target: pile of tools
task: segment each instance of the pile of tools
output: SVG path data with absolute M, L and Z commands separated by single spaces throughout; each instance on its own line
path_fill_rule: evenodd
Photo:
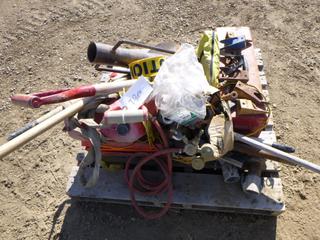
M 252 45 L 245 37 L 228 33 L 223 40 L 219 41 L 214 31 L 205 31 L 197 48 L 184 44 L 178 46 L 173 43 L 163 43 L 156 46 L 151 46 L 131 41 L 120 41 L 113 46 L 100 43 L 90 42 L 88 49 L 88 59 L 102 75 L 101 83 L 70 89 L 53 90 L 26 95 L 15 95 L 11 97 L 13 103 L 24 107 L 37 108 L 47 104 L 65 103 L 15 132 L 8 137 L 8 142 L 0 147 L 0 159 L 60 122 L 64 121 L 64 130 L 73 138 L 80 141 L 88 153 L 79 163 L 79 177 L 84 187 L 93 187 L 99 179 L 99 172 L 102 166 L 108 171 L 125 170 L 125 178 L 128 185 L 133 206 L 144 217 L 150 219 L 161 217 L 170 207 L 173 194 L 172 177 L 173 167 L 188 167 L 193 171 L 204 171 L 210 168 L 221 168 L 225 182 L 239 181 L 241 173 L 250 171 L 247 176 L 258 176 L 257 181 L 252 178 L 243 190 L 256 193 L 260 193 L 259 181 L 265 158 L 290 164 L 299 165 L 320 174 L 320 167 L 314 164 L 289 154 L 294 152 L 294 148 L 274 142 L 266 142 L 259 138 L 261 131 L 266 128 L 270 114 L 269 104 L 259 87 L 248 83 L 248 64 L 241 52 Z M 156 195 L 165 193 L 168 201 L 159 212 L 147 212 L 137 204 L 136 194 Z M 154 169 L 154 176 L 145 176 L 143 169 Z M 83 172 L 89 166 L 93 171 L 89 177 Z M 137 48 L 122 48 L 121 44 L 133 45 Z M 259 160 L 249 161 L 254 157 Z M 195 71 L 198 77 L 194 77 Z

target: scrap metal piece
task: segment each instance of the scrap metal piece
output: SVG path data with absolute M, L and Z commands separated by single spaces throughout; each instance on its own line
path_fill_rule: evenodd
M 222 67 L 220 67 L 220 68 L 224 74 L 229 75 L 233 74 L 241 68 L 246 69 L 245 65 L 245 61 L 243 56 L 241 55 L 237 56 L 233 56 L 231 59 L 230 57 L 226 58 L 221 58 L 221 61 L 226 65 Z M 228 62 L 230 63 L 227 63 Z
M 237 102 L 237 112 L 239 115 L 243 115 L 260 114 L 265 114 L 269 112 L 256 106 L 251 100 L 247 99 L 238 99 Z
M 255 103 L 258 104 L 265 103 L 265 99 L 261 92 L 255 87 L 250 85 L 245 84 L 241 82 L 238 82 L 235 87 L 234 90 L 235 91 L 238 93 L 239 98 L 242 98 L 251 100 Z
M 225 101 L 229 101 L 229 100 L 233 101 L 237 100 L 238 96 L 238 93 L 235 91 L 230 92 L 232 93 L 225 94 L 221 96 L 221 99 Z
M 235 84 L 239 81 L 244 82 L 242 83 L 247 83 L 249 80 L 248 76 L 248 72 L 245 70 L 239 70 L 239 69 L 231 75 L 227 76 L 226 75 L 221 73 L 219 77 L 219 81 L 221 82 L 223 81 L 227 81 L 229 85 L 230 83 L 233 84 L 233 83 Z M 223 68 L 222 66 L 221 68 Z

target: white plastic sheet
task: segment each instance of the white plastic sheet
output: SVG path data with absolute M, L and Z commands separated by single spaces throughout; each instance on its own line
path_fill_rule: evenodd
M 206 115 L 205 100 L 204 92 L 210 87 L 205 76 L 202 65 L 199 63 L 193 46 L 189 44 L 182 44 L 181 48 L 176 53 L 165 60 L 155 78 L 153 95 L 155 98 L 155 102 L 162 116 L 167 119 L 182 124 L 187 124 L 191 122 L 196 118 L 204 119 Z

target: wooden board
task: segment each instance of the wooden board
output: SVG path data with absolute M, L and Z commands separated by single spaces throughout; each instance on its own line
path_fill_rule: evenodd
M 285 210 L 283 199 L 281 180 L 278 178 L 264 178 L 263 189 L 261 195 L 248 195 L 241 191 L 240 183 L 234 184 L 228 184 L 224 183 L 221 175 L 182 173 L 174 173 L 173 178 L 174 194 L 172 207 L 177 208 L 218 211 L 239 212 L 244 213 L 270 215 L 277 215 Z M 78 167 L 74 167 L 71 173 L 67 186 L 67 194 L 73 198 L 80 198 L 83 200 L 93 200 L 113 203 L 130 204 L 130 198 L 128 188 L 123 176 L 124 176 L 123 170 L 115 172 L 109 172 L 101 170 L 99 180 L 96 186 L 92 188 L 83 188 L 81 185 L 77 175 Z M 158 196 L 148 197 L 137 194 L 137 199 L 141 205 L 158 207 L 165 202 L 165 196 Z M 87 170 L 90 171 L 89 167 Z

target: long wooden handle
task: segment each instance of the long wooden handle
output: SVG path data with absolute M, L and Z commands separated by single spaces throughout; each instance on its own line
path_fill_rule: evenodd
M 79 111 L 87 104 L 91 101 L 96 97 L 89 97 L 91 98 L 87 98 L 81 99 L 75 102 L 71 105 L 65 108 L 65 109 L 49 118 L 40 123 L 29 130 L 25 132 L 8 142 L 0 146 L 0 159 L 1 159 L 16 149 L 19 148 L 28 142 L 49 129 L 56 125 L 65 119 L 65 118 L 70 117 L 77 113 Z
M 245 143 L 258 149 L 263 150 L 269 153 L 290 163 L 292 163 L 306 168 L 317 173 L 320 173 L 320 166 L 311 162 L 302 159 L 284 152 L 255 140 L 249 137 L 247 137 L 238 133 L 234 133 L 235 140 L 241 142 Z
M 64 107 L 62 106 L 58 106 L 58 107 L 45 114 L 37 119 L 32 121 L 32 122 L 27 123 L 26 125 L 20 128 L 14 132 L 9 135 L 7 139 L 9 141 L 13 139 L 27 131 L 40 123 L 56 114 L 64 109 Z
M 73 103 L 60 112 L 47 119 L 25 132 L 8 142 L 0 146 L 0 159 L 7 155 L 13 151 L 39 135 L 46 131 L 66 118 L 72 116 L 76 113 L 80 111 L 84 106 L 96 98 L 94 97 L 90 97 L 88 98 L 84 98 L 77 101 Z M 120 91 L 124 88 L 128 88 L 134 84 L 137 80 L 128 80 L 126 81 L 119 81 L 105 84 L 99 84 L 93 85 L 96 92 L 96 96 L 99 96 Z

